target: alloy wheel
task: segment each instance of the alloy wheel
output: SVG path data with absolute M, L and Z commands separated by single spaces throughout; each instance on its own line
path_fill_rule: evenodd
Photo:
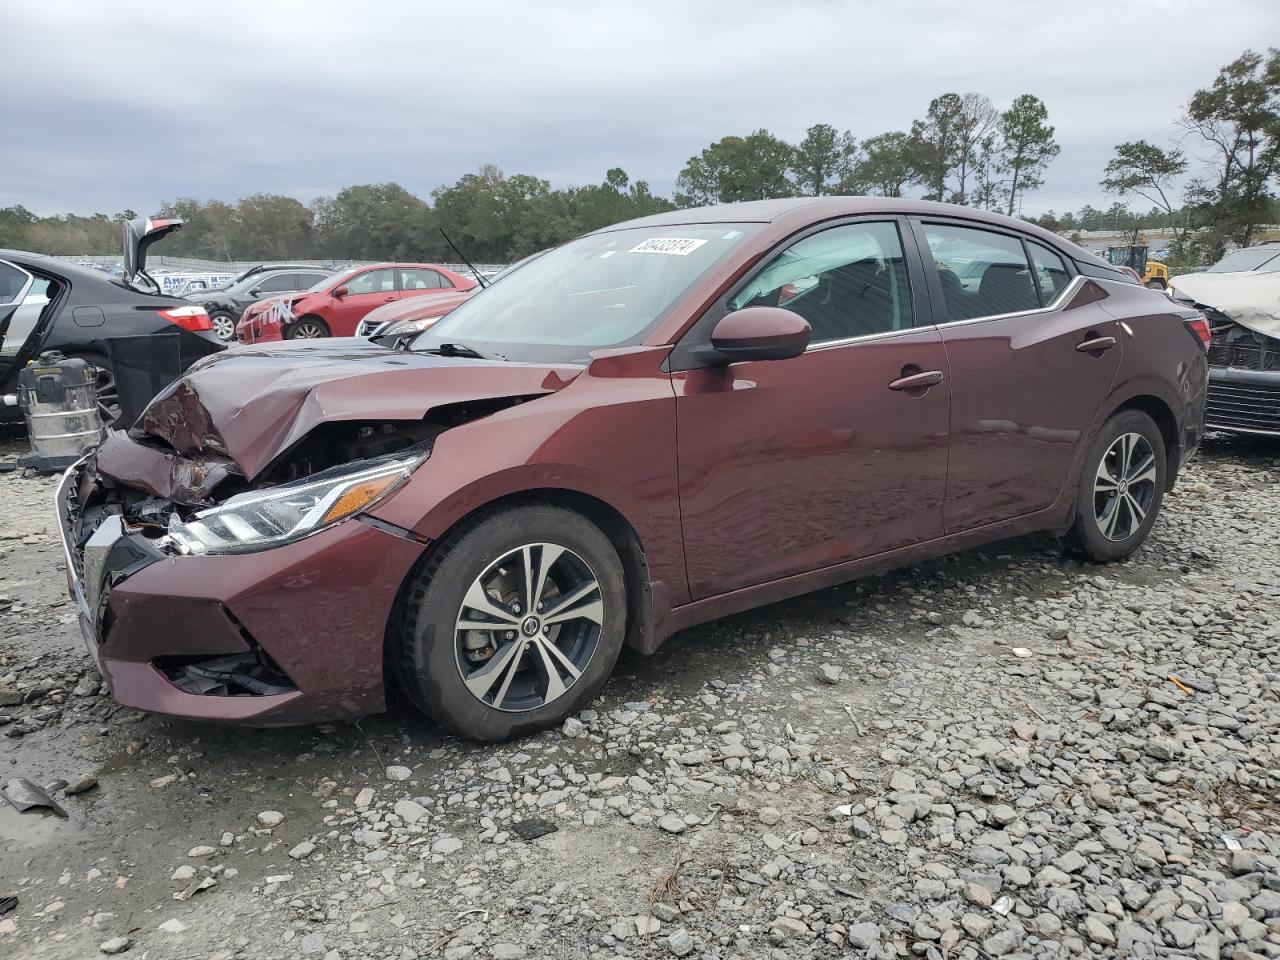
M 291 339 L 301 339 L 324 338 L 326 334 L 319 324 L 312 321 L 302 321 L 294 324 L 291 330 Z
M 597 650 L 605 614 L 604 603 L 597 577 L 583 558 L 566 547 L 551 543 L 531 543 L 515 548 L 487 567 L 471 584 L 460 607 L 455 626 L 455 658 L 465 686 L 483 704 L 505 712 L 524 712 L 542 707 L 564 696 L 580 678 Z
M 229 342 L 234 339 L 235 331 L 235 321 L 228 314 L 215 314 L 211 319 L 213 330 L 217 337 L 224 342 Z
M 1142 525 L 1156 497 L 1157 467 L 1155 454 L 1149 441 L 1139 433 L 1123 433 L 1111 444 L 1099 463 L 1093 488 L 1095 521 L 1102 535 L 1112 541 L 1123 541 L 1134 535 Z

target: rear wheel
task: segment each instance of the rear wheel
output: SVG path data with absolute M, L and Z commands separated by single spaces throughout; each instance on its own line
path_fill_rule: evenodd
M 1166 283 L 1162 278 L 1156 277 L 1146 282 L 1146 287 L 1163 291 L 1168 287 Z
M 104 426 L 112 427 L 119 418 L 121 411 L 118 389 L 113 370 L 104 356 L 91 353 L 74 353 L 67 356 L 77 356 L 95 369 L 98 408 Z
M 285 328 L 284 335 L 286 339 L 309 339 L 330 337 L 331 333 L 326 323 L 319 317 L 308 315 L 300 318 Z
M 232 315 L 224 312 L 216 312 L 209 317 L 214 332 L 222 342 L 230 342 L 235 338 L 236 320 Z
M 1146 538 L 1158 515 L 1166 482 L 1167 460 L 1163 438 L 1155 422 L 1145 412 L 1127 410 L 1114 415 L 1104 426 L 1095 440 L 1084 466 L 1077 500 L 1075 520 L 1067 538 L 1068 544 L 1088 559 L 1103 562 L 1124 558 L 1136 550 Z
M 582 515 L 551 505 L 527 504 L 500 510 L 469 524 L 447 537 L 413 576 L 400 597 L 391 643 L 400 683 L 418 707 L 465 738 L 486 742 L 499 741 L 554 726 L 595 697 L 613 668 L 622 645 L 626 618 L 626 596 L 622 565 L 609 539 Z

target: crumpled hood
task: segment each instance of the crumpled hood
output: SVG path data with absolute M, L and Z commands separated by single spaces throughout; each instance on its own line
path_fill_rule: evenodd
M 138 421 L 137 429 L 165 441 L 181 454 L 210 452 L 230 458 L 251 481 L 279 456 L 323 422 L 351 420 L 415 421 L 423 419 L 432 409 L 465 402 L 552 393 L 564 387 L 583 371 L 580 366 L 527 364 L 398 352 L 357 337 L 241 346 L 198 362 L 154 399 Z
M 1180 295 L 1189 297 L 1199 305 L 1212 308 L 1236 323 L 1266 336 L 1280 338 L 1280 273 L 1205 273 L 1174 276 L 1169 285 Z

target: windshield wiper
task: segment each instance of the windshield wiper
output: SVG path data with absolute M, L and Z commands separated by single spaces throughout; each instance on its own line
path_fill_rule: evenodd
M 465 344 L 450 342 L 446 342 L 433 347 L 427 348 L 418 352 L 433 354 L 449 357 L 469 357 L 479 359 L 507 361 L 506 357 L 500 354 L 488 351 L 482 351 Z

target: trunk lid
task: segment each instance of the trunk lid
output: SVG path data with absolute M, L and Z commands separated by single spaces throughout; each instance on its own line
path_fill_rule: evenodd
M 123 268 L 125 281 L 132 286 L 138 275 L 145 275 L 146 255 L 153 244 L 164 237 L 183 227 L 184 223 L 181 219 L 171 218 L 163 219 L 137 218 L 123 223 Z

